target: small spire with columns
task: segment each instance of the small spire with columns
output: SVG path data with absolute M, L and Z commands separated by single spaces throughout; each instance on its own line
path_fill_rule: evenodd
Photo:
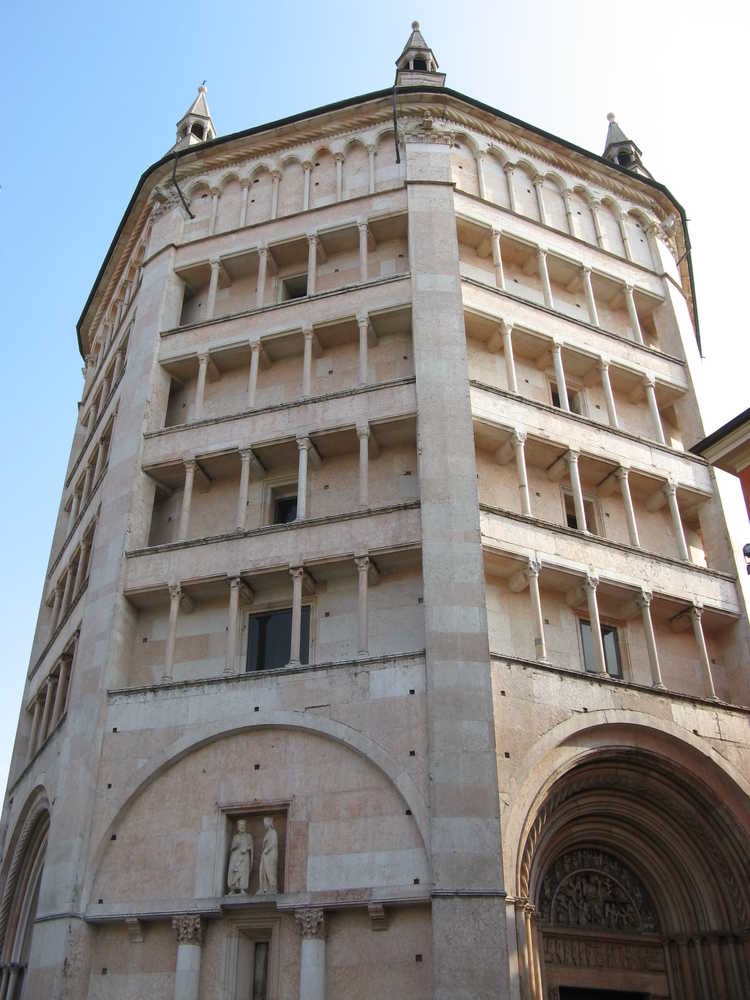
M 185 114 L 177 124 L 177 134 L 176 143 L 169 152 L 194 145 L 209 141 L 215 138 L 216 132 L 206 98 L 205 79 L 199 87 L 197 96 Z
M 644 166 L 641 160 L 641 150 L 632 140 L 628 139 L 616 121 L 614 113 L 610 112 L 607 116 L 609 124 L 603 157 L 611 162 L 634 172 L 650 177 L 652 176 Z
M 433 51 L 427 44 L 421 33 L 419 21 L 413 21 L 411 34 L 400 56 L 396 61 L 397 71 L 396 86 L 414 86 L 412 85 L 443 87 L 445 82 L 445 74 L 438 72 L 438 63 Z

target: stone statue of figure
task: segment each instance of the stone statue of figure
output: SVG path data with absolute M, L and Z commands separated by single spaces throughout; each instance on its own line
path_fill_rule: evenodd
M 237 820 L 236 831 L 232 839 L 227 874 L 227 886 L 229 894 L 240 894 L 248 891 L 253 861 L 253 836 L 247 831 L 245 819 Z
M 263 822 L 265 831 L 259 868 L 259 887 L 258 894 L 273 893 L 278 892 L 278 835 L 275 829 L 272 817 L 264 817 Z

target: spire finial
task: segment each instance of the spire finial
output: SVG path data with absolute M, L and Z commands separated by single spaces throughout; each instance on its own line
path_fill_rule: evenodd
M 420 29 L 420 25 L 419 21 L 415 20 L 411 23 L 412 30 L 418 30 Z
M 434 53 L 425 40 L 420 30 L 420 22 L 416 19 L 411 22 L 411 33 L 401 54 L 396 61 L 397 71 L 397 86 L 408 86 L 412 85 L 438 87 L 444 86 L 445 74 L 438 73 L 438 63 Z
M 607 117 L 607 120 L 611 123 L 615 121 L 616 119 L 615 115 L 613 112 L 609 112 L 606 117 Z

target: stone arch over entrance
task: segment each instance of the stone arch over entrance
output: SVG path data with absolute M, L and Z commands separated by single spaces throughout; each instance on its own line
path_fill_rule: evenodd
M 20 815 L 8 850 L 6 866 L 2 872 L 3 891 L 0 900 L 0 997 L 4 1000 L 19 1000 L 23 995 L 23 984 L 31 947 L 31 941 L 47 845 L 50 817 L 49 800 L 43 788 L 37 788 L 31 795 Z
M 519 860 L 516 917 L 522 979 L 532 1000 L 572 1000 L 576 997 L 618 997 L 734 1000 L 745 995 L 750 973 L 746 952 L 750 915 L 750 870 L 743 833 L 715 789 L 665 753 L 660 753 L 644 741 L 644 745 L 600 745 L 576 756 L 545 789 L 526 828 Z

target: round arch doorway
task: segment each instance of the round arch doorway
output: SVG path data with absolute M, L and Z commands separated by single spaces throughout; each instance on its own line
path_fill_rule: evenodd
M 527 828 L 520 860 L 519 886 L 526 901 L 525 966 L 531 1000 L 704 1000 L 741 1000 L 750 976 L 745 945 L 750 925 L 750 868 L 741 830 L 716 789 L 664 754 L 637 747 L 598 747 L 583 754 L 547 790 Z

